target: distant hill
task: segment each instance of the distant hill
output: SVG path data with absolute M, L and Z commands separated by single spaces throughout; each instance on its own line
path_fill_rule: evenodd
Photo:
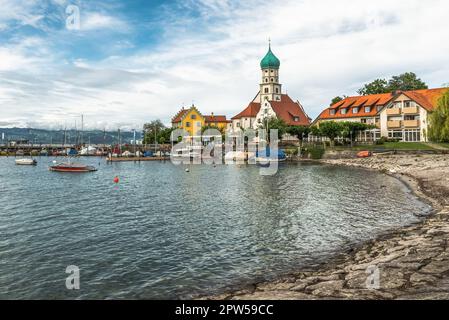
M 64 142 L 64 130 L 50 130 L 26 128 L 0 128 L 0 143 L 4 143 L 8 141 L 26 140 L 31 143 L 42 144 L 47 144 L 51 143 L 56 144 L 60 144 Z M 81 140 L 86 144 L 90 143 L 93 144 L 113 144 L 118 143 L 118 131 L 113 132 L 107 131 L 105 132 L 101 130 L 84 130 L 82 133 L 74 130 L 67 130 L 65 139 L 67 144 L 78 144 Z M 130 143 L 133 138 L 133 132 L 120 131 L 121 143 Z M 136 130 L 136 140 L 142 140 L 142 132 Z

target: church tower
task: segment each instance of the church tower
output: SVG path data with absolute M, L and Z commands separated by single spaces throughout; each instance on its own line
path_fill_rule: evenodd
M 262 81 L 260 85 L 260 99 L 262 104 L 265 100 L 272 101 L 281 101 L 281 86 L 282 86 L 279 82 L 279 76 L 280 60 L 275 56 L 271 50 L 271 43 L 270 41 L 268 51 L 264 58 L 262 59 L 260 64 L 262 72 Z

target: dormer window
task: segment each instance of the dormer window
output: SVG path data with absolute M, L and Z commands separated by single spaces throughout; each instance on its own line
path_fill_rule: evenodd
M 341 114 L 346 114 L 347 113 L 347 109 L 346 108 L 342 108 L 344 109 L 341 109 Z
M 370 106 L 366 106 L 365 109 L 365 113 L 370 113 L 371 111 L 371 107 Z
M 335 109 L 331 109 L 330 111 L 330 115 L 335 115 L 336 114 L 336 110 Z
M 352 113 L 355 114 L 359 112 L 359 108 L 358 107 L 354 107 L 352 110 Z
M 382 108 L 384 106 L 379 105 L 377 106 L 376 107 L 376 111 L 379 112 Z

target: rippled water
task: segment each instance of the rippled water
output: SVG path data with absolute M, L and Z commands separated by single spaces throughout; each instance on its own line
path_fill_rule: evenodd
M 315 165 L 283 165 L 276 176 L 261 176 L 256 166 L 191 166 L 191 173 L 186 173 L 183 167 L 161 162 L 105 164 L 104 160 L 93 158 L 86 161 L 100 166 L 98 172 L 86 174 L 62 174 L 47 171 L 51 158 L 41 158 L 37 167 L 15 167 L 13 158 L 0 158 L 0 298 L 150 298 L 183 298 L 198 294 L 210 294 L 256 281 L 272 278 L 295 269 L 314 266 L 350 246 L 393 228 L 419 221 L 418 216 L 431 209 L 413 196 L 401 182 L 388 176 L 362 170 Z M 67 265 L 77 265 L 81 271 L 81 290 L 71 292 L 65 288 L 66 269 Z M 116 186 L 112 180 L 117 174 L 122 181 Z

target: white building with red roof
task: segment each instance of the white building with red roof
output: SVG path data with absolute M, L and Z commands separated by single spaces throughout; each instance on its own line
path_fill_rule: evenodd
M 308 116 L 299 101 L 294 101 L 286 94 L 282 93 L 282 86 L 279 80 L 279 74 L 280 62 L 278 58 L 272 53 L 270 44 L 268 52 L 262 60 L 260 64 L 262 72 L 260 87 L 259 91 L 255 97 L 244 110 L 232 118 L 232 131 L 251 128 L 256 129 L 261 126 L 264 120 L 270 118 L 274 117 L 282 120 L 289 125 L 298 125 L 306 126 L 310 125 L 312 119 Z

